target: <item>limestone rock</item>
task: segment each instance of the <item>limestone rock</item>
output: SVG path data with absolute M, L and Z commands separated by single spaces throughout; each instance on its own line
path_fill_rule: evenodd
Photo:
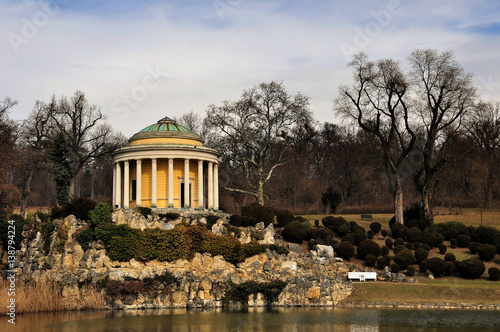
M 303 254 L 306 252 L 297 244 L 293 243 L 289 243 L 288 246 L 288 248 L 289 250 L 299 254 Z
M 267 228 L 264 229 L 263 234 L 263 240 L 259 241 L 259 243 L 264 244 L 275 244 L 275 242 L 276 242 L 274 237 L 276 234 L 273 224 L 269 224 Z
M 332 246 L 322 245 L 317 244 L 316 247 L 317 253 L 319 257 L 323 257 L 330 258 L 334 256 L 334 251 Z
M 223 235 L 228 232 L 227 231 L 224 225 L 224 223 L 222 219 L 219 219 L 212 227 L 212 232 L 217 235 Z

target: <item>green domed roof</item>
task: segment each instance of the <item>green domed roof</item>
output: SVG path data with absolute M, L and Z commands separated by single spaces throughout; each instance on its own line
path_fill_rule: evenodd
M 201 138 L 196 134 L 187 128 L 179 124 L 175 121 L 168 117 L 164 117 L 154 124 L 148 126 L 137 133 L 130 138 L 129 142 L 140 139 L 153 138 L 181 138 L 192 139 L 198 141 L 203 142 Z

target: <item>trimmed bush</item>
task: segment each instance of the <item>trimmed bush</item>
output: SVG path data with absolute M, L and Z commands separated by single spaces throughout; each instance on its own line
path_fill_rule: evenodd
M 421 248 L 429 252 L 431 249 L 432 248 L 428 245 L 424 243 L 422 244 L 421 244 L 419 248 Z
M 407 241 L 410 242 L 417 242 L 421 241 L 422 237 L 422 232 L 419 228 L 415 227 L 411 227 L 413 228 L 408 229 L 407 234 Z
M 333 231 L 328 228 L 323 227 L 321 228 L 311 228 L 308 232 L 307 239 L 310 240 L 314 239 L 320 243 L 320 244 L 327 245 L 331 245 L 334 237 L 334 235 Z
M 481 244 L 477 249 L 477 253 L 479 257 L 482 261 L 491 261 L 496 255 L 496 247 L 492 245 L 488 244 Z
M 255 218 L 246 216 L 242 216 L 241 219 L 241 223 L 243 227 L 254 227 L 258 222 L 259 221 Z
M 394 263 L 390 265 L 391 272 L 394 273 L 399 273 L 401 269 L 399 265 L 396 263 Z
M 381 234 L 383 238 L 387 237 L 388 233 L 387 230 L 383 229 L 384 230 L 381 230 L 380 234 Z
M 370 228 L 373 232 L 375 234 L 379 234 L 380 230 L 381 232 L 382 225 L 378 222 L 372 222 L 369 227 L 370 227 Z
M 500 279 L 500 271 L 498 268 L 494 267 L 490 267 L 488 270 L 488 280 L 493 281 L 499 281 Z
M 421 244 L 420 242 L 414 242 L 413 245 L 413 250 L 416 250 L 420 248 Z
M 392 249 L 393 245 L 394 244 L 392 240 L 388 238 L 388 239 L 385 240 L 385 245 L 390 249 Z
M 255 218 L 259 222 L 264 222 L 266 228 L 270 224 L 274 222 L 274 209 L 270 206 L 253 205 L 247 206 L 242 207 L 241 212 L 242 217 L 246 217 Z
M 458 243 L 458 242 L 456 238 L 452 238 L 450 241 L 450 248 L 455 249 L 457 247 Z
M 456 269 L 456 265 L 453 262 L 449 261 L 447 262 L 446 263 L 446 269 L 445 273 L 448 277 L 449 276 L 453 275 Z
M 371 240 L 365 240 L 358 245 L 357 252 L 358 258 L 362 260 L 365 260 L 366 256 L 369 255 L 373 255 L 375 258 L 381 255 L 381 249 L 379 245 L 375 242 Z
M 481 244 L 477 242 L 470 242 L 468 246 L 468 248 L 471 254 L 475 255 L 476 253 L 477 255 L 477 249 Z
M 424 260 L 419 263 L 419 271 L 422 273 L 426 273 L 428 269 L 428 267 L 427 260 Z
M 392 260 L 392 256 L 388 255 L 384 255 L 383 257 L 386 263 L 386 264 L 384 265 L 389 266 Z
M 344 236 L 341 241 L 342 242 L 349 242 L 354 245 L 354 239 L 352 235 L 346 235 L 348 236 Z
M 483 273 L 484 273 L 486 269 L 484 264 L 481 260 L 474 258 L 470 258 L 472 259 L 467 259 L 462 261 L 458 263 L 458 271 L 461 277 L 465 279 L 473 279 L 480 278 Z
M 426 244 L 431 248 L 432 248 L 437 245 L 438 240 L 436 236 L 432 233 L 424 233 L 422 237 L 422 243 Z
M 496 245 L 496 244 L 500 243 L 500 230 L 497 229 L 492 227 L 479 226 L 475 231 L 475 234 L 480 237 L 479 238 L 481 243 L 486 244 Z
M 408 266 L 407 269 L 407 276 L 411 276 L 410 277 L 415 275 L 416 271 L 415 267 L 413 266 Z
M 350 229 L 351 227 L 351 232 L 354 232 L 359 225 L 354 221 L 350 221 L 349 223 Z
M 381 254 L 382 256 L 387 255 L 391 252 L 390 251 L 389 247 L 388 247 L 384 245 L 385 246 L 382 246 L 381 250 Z
M 355 253 L 355 249 L 353 244 L 348 241 L 344 241 L 339 244 L 339 245 L 336 251 L 336 254 L 343 259 L 348 260 L 353 257 Z
M 233 226 L 238 227 L 242 226 L 242 219 L 240 215 L 238 214 L 232 214 L 229 220 L 229 224 Z
M 329 228 L 336 233 L 339 226 L 344 224 L 348 226 L 349 228 L 349 233 L 350 231 L 350 227 L 348 223 L 344 218 L 340 217 L 326 216 L 328 217 L 323 218 L 322 221 L 324 227 L 328 227 Z
M 370 267 L 374 267 L 376 263 L 377 258 L 373 255 L 369 254 L 365 257 L 365 266 Z
M 392 227 L 391 231 L 392 231 L 393 238 L 397 239 L 398 238 L 406 238 L 407 232 L 407 227 L 404 225 L 400 224 L 396 224 Z
M 428 270 L 432 272 L 436 277 L 440 276 L 444 273 L 446 272 L 447 266 L 446 262 L 442 259 L 437 257 L 436 257 L 431 258 L 426 260 Z
M 405 242 L 403 238 L 397 238 L 394 242 L 394 246 L 400 246 L 404 245 Z
M 405 269 L 410 265 L 412 265 L 416 263 L 416 261 L 415 257 L 411 251 L 407 249 L 399 251 L 394 257 L 394 261 L 402 268 L 400 269 Z
M 343 224 L 339 226 L 338 226 L 337 230 L 337 234 L 342 237 L 348 235 L 350 231 L 350 228 L 348 224 L 346 223 L 347 224 Z
M 302 243 L 307 237 L 308 232 L 311 226 L 308 222 L 302 222 L 295 220 L 286 225 L 283 229 L 282 235 L 284 239 L 290 242 L 298 243 Z
M 404 245 L 400 245 L 395 247 L 394 248 L 393 250 L 394 254 L 400 253 L 399 252 L 404 250 L 408 250 Z
M 289 211 L 288 210 L 284 210 L 277 213 L 276 218 L 278 226 L 279 227 L 284 227 L 295 219 L 293 214 Z
M 170 213 L 160 214 L 158 214 L 158 217 L 161 219 L 165 219 L 167 221 L 174 221 L 180 218 L 180 214 L 179 213 L 171 212 Z
M 445 237 L 445 240 L 450 240 L 457 237 L 459 234 L 464 233 L 467 227 L 465 224 L 453 221 L 450 222 L 440 223 L 434 226 L 437 232 L 441 234 Z
M 415 252 L 415 256 L 417 263 L 419 263 L 426 259 L 427 259 L 428 255 L 429 252 L 422 248 L 418 248 Z
M 152 209 L 148 207 L 143 207 L 139 206 L 138 208 L 137 206 L 137 211 L 146 218 L 151 215 L 152 215 Z
M 93 228 L 87 226 L 76 232 L 73 236 L 75 240 L 79 243 L 84 251 L 85 251 L 89 248 L 89 244 L 93 241 L 95 240 L 94 232 Z
M 461 234 L 459 235 L 458 235 L 456 239 L 457 239 L 457 243 L 458 247 L 463 248 L 467 248 L 471 241 L 471 237 L 465 234 Z
M 376 267 L 379 269 L 384 269 L 386 265 L 386 259 L 385 261 L 384 257 L 378 257 L 376 261 Z
M 94 227 L 94 228 L 102 223 L 107 222 L 111 222 L 112 220 L 112 208 L 108 205 L 105 203 L 99 203 L 94 209 L 89 212 L 89 217 L 91 226 Z
M 370 240 L 374 238 L 375 235 L 373 231 L 372 230 L 368 230 L 366 233 L 368 239 L 370 239 Z
M 82 197 L 73 197 L 66 203 L 60 207 L 56 207 L 52 208 L 51 214 L 51 218 L 55 219 L 59 219 L 64 218 L 70 215 L 74 215 L 77 219 L 84 220 L 89 220 L 89 212 L 95 208 L 97 204 L 96 202 L 88 198 Z
M 360 230 L 357 230 L 353 233 L 352 233 L 354 240 L 354 245 L 358 246 L 360 243 L 368 239 L 366 233 Z
M 447 262 L 451 262 L 456 261 L 456 259 L 455 255 L 451 253 L 447 253 L 444 258 L 445 261 Z
M 446 254 L 447 248 L 447 246 L 443 244 L 440 244 L 438 245 L 439 253 L 442 255 Z
M 436 245 L 438 245 L 443 244 L 445 239 L 443 235 L 439 233 L 436 232 L 432 233 L 436 236 L 437 242 L 436 240 Z
M 413 249 L 413 244 L 411 243 L 405 243 L 404 245 L 408 250 L 412 251 Z

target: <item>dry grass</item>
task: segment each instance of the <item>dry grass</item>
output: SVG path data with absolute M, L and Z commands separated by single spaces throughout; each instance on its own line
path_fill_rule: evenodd
M 42 276 L 37 282 L 32 281 L 28 282 L 22 279 L 16 281 L 15 293 L 16 313 L 43 312 L 51 311 L 74 310 L 99 309 L 104 308 L 104 299 L 100 292 L 90 285 L 83 286 L 80 290 L 80 296 L 69 298 L 63 298 L 62 293 L 63 285 L 52 281 Z M 7 280 L 0 280 L 0 294 L 3 294 L 0 298 L 0 315 L 6 315 L 7 309 L 10 299 L 8 295 L 10 282 Z

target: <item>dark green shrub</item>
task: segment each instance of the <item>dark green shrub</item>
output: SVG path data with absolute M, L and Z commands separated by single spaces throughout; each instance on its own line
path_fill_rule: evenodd
M 344 218 L 340 217 L 326 216 L 328 217 L 323 218 L 322 221 L 323 226 L 329 228 L 336 233 L 339 226 L 345 224 L 349 226 L 350 227 L 346 220 Z
M 421 244 L 420 242 L 414 242 L 413 245 L 413 250 L 416 250 L 420 248 Z
M 498 268 L 494 267 L 490 267 L 488 270 L 488 280 L 493 281 L 499 281 L 500 279 L 500 271 Z
M 379 245 L 375 242 L 371 240 L 365 240 L 361 242 L 357 248 L 357 254 L 359 259 L 364 260 L 367 255 L 373 255 L 375 258 L 381 255 L 381 249 Z
M 366 233 L 360 230 L 357 230 L 353 233 L 352 233 L 354 240 L 354 245 L 358 246 L 360 243 L 368 239 Z
M 265 253 L 268 248 L 268 245 L 260 244 L 256 242 L 251 242 L 246 244 L 242 244 L 240 248 L 241 256 L 241 261 L 243 261 L 247 258 L 251 257 Z
M 319 244 L 327 245 L 331 245 L 334 237 L 334 233 L 328 228 L 323 227 L 321 228 L 310 228 L 307 235 L 307 239 L 309 240 L 314 239 L 319 242 Z
M 368 239 L 370 239 L 370 240 L 374 238 L 374 232 L 372 230 L 368 230 L 366 233 Z
M 380 230 L 381 232 L 382 225 L 378 222 L 372 222 L 369 227 L 370 227 L 370 228 L 373 232 L 375 234 L 379 234 Z
M 376 259 L 377 259 L 374 255 L 368 254 L 365 258 L 365 266 L 370 267 L 374 267 L 376 263 Z
M 241 219 L 243 228 L 244 227 L 253 227 L 258 223 L 257 219 L 252 217 L 242 216 Z
M 406 238 L 407 232 L 407 228 L 405 225 L 399 224 L 395 224 L 391 230 L 392 232 L 393 238 L 397 239 L 398 238 Z
M 413 244 L 411 243 L 405 243 L 404 245 L 408 250 L 412 251 L 413 249 Z
M 446 263 L 446 269 L 445 273 L 448 277 L 449 276 L 453 275 L 456 269 L 456 265 L 453 262 L 449 261 L 447 262 Z
M 422 273 L 426 273 L 428 269 L 427 260 L 424 260 L 419 263 L 419 271 Z
M 241 216 L 237 214 L 232 214 L 229 220 L 229 224 L 233 226 L 238 227 L 242 226 L 242 220 Z
M 102 223 L 108 223 L 112 222 L 112 208 L 108 205 L 105 203 L 99 203 L 94 209 L 89 212 L 90 225 L 94 228 L 98 226 Z
M 353 227 L 352 226 L 351 232 L 353 232 L 353 233 L 357 231 L 363 232 L 364 234 L 368 234 L 367 233 L 366 229 L 358 225 L 357 225 Z
M 270 245 L 268 246 L 269 250 L 274 251 L 278 254 L 281 255 L 286 255 L 290 252 L 284 247 L 279 245 Z
M 410 242 L 417 242 L 421 241 L 422 237 L 422 232 L 419 228 L 415 227 L 411 227 L 413 228 L 408 229 L 407 234 L 407 241 Z
M 446 260 L 444 261 L 451 262 L 456 261 L 456 259 L 455 255 L 451 253 L 447 253 L 444 258 Z
M 434 234 L 432 233 L 425 233 L 422 237 L 422 243 L 426 244 L 431 248 L 432 248 L 437 245 L 438 240 Z
M 471 237 L 471 241 L 481 243 L 481 238 L 475 233 L 474 233 L 475 231 L 475 229 L 473 233 L 471 233 L 467 234 Z M 472 227 L 474 226 L 469 226 Z
M 453 221 L 450 222 L 440 223 L 434 226 L 437 232 L 441 234 L 445 237 L 445 240 L 450 240 L 454 238 L 457 238 L 457 236 L 465 231 L 467 227 L 465 224 Z
M 52 208 L 51 218 L 56 219 L 60 219 L 65 218 L 70 215 L 74 215 L 77 219 L 84 220 L 89 220 L 89 212 L 95 208 L 97 204 L 96 202 L 88 198 L 82 197 L 73 197 L 66 203 L 60 207 L 56 207 Z
M 342 237 L 350 233 L 350 228 L 348 224 L 346 224 L 348 223 L 340 225 L 337 229 L 337 234 Z
M 480 242 L 484 244 L 488 244 L 495 245 L 499 243 L 500 243 L 500 230 L 497 229 L 492 227 L 479 226 L 475 231 L 475 234 L 480 237 Z
M 415 257 L 411 251 L 407 249 L 398 252 L 394 257 L 394 262 L 398 264 L 402 269 L 406 269 L 407 266 L 412 265 L 416 263 L 416 261 Z
M 284 227 L 295 219 L 293 214 L 289 211 L 288 210 L 278 211 L 276 218 L 278 226 L 279 227 Z
M 407 276 L 411 276 L 410 277 L 415 275 L 416 271 L 415 267 L 413 266 L 408 266 L 407 269 Z
M 405 224 L 412 225 L 410 227 L 414 227 L 414 226 L 418 227 L 423 231 L 430 225 L 430 221 L 425 216 L 425 208 L 418 203 L 414 203 L 403 211 L 403 217 Z
M 73 235 L 75 239 L 81 246 L 84 251 L 85 251 L 89 248 L 89 244 L 96 239 L 95 238 L 95 237 L 93 228 L 89 227 L 84 227 Z
M 384 257 L 378 257 L 376 261 L 376 265 L 378 269 L 384 269 L 386 265 L 386 259 L 385 261 Z
M 446 272 L 447 266 L 446 262 L 442 259 L 437 257 L 436 257 L 431 258 L 426 260 L 428 269 L 429 270 L 437 277 Z
M 473 279 L 480 278 L 483 273 L 484 273 L 486 269 L 484 264 L 481 260 L 474 258 L 470 258 L 472 259 L 467 259 L 462 261 L 458 263 L 458 271 L 461 277 L 465 279 Z
M 314 223 L 316 228 L 319 228 L 320 227 L 319 220 L 316 219 Z
M 339 245 L 337 249 L 336 254 L 343 259 L 348 260 L 353 257 L 355 253 L 355 249 L 353 244 L 347 241 L 342 241 Z
M 400 246 L 404 245 L 405 241 L 404 242 L 403 238 L 397 238 L 394 242 L 394 246 Z
M 420 249 L 421 248 L 429 252 L 431 249 L 432 248 L 428 245 L 424 243 L 420 245 Z
M 391 272 L 394 273 L 399 273 L 401 269 L 399 265 L 396 263 L 394 263 L 390 265 Z
M 475 254 L 474 255 L 477 253 L 477 249 L 481 244 L 477 242 L 470 242 L 468 246 L 469 252 L 470 250 L 471 254 Z
M 394 254 L 396 254 L 401 251 L 404 250 L 409 250 L 403 245 L 398 245 L 400 246 L 395 246 L 393 249 Z
M 308 222 L 302 222 L 295 220 L 285 226 L 283 229 L 282 235 L 284 239 L 290 242 L 298 243 L 302 243 L 307 237 L 308 232 L 311 226 Z
M 388 255 L 384 255 L 383 257 L 386 263 L 386 264 L 384 265 L 389 266 L 392 260 L 392 256 Z
M 446 254 L 447 248 L 447 246 L 443 244 L 440 244 L 438 245 L 439 253 L 442 255 Z
M 137 206 L 137 211 L 146 218 L 151 215 L 152 215 L 152 209 L 148 207 L 144 207 L 140 206 L 138 208 Z
M 433 233 L 436 237 L 436 245 L 438 245 L 443 244 L 445 239 L 443 235 L 439 233 L 435 232 Z
M 342 242 L 349 242 L 354 245 L 354 239 L 352 235 L 346 235 L 348 236 L 344 236 L 341 241 Z
M 318 244 L 322 245 L 321 244 L 318 240 L 312 239 L 307 242 L 308 248 L 310 250 L 314 250 Z
M 351 227 L 351 232 L 353 232 L 357 229 L 355 228 L 360 226 L 354 221 L 350 221 L 349 223 L 350 229 Z
M 385 245 L 390 249 L 392 249 L 393 245 L 394 244 L 392 240 L 388 238 L 388 239 L 385 240 Z
M 415 256 L 417 263 L 419 263 L 426 259 L 427 259 L 428 255 L 429 252 L 422 248 L 417 248 L 419 249 L 415 250 Z
M 381 229 L 381 234 L 383 238 L 387 237 L 388 233 L 387 230 L 383 229 L 382 231 Z
M 458 243 L 458 242 L 456 238 L 452 238 L 450 241 L 450 248 L 455 249 L 457 247 Z
M 492 245 L 488 244 L 481 244 L 481 245 L 477 247 L 477 253 L 479 257 L 482 261 L 491 261 L 496 255 L 496 247 Z
M 53 221 L 51 220 L 50 220 L 46 223 L 41 225 L 41 232 L 42 238 L 44 242 L 43 249 L 45 254 L 48 254 L 50 250 L 51 239 L 52 235 L 56 228 Z
M 205 215 L 205 217 L 207 224 L 206 223 L 207 228 L 211 230 L 213 225 L 217 223 L 217 222 L 220 218 L 219 216 L 212 214 L 207 214 L 209 215 Z
M 160 214 L 158 215 L 160 219 L 166 219 L 166 221 L 174 221 L 180 218 L 180 214 L 179 213 L 171 212 L 170 213 Z
M 389 247 L 388 247 L 384 245 L 384 246 L 381 247 L 381 255 L 384 256 L 389 254 L 390 252 L 390 251 Z
M 247 217 L 254 218 L 259 222 L 264 222 L 264 223 L 266 227 L 270 224 L 274 222 L 274 211 L 272 207 L 270 206 L 265 206 L 257 205 L 255 206 L 246 206 L 242 207 L 241 212 L 242 217 Z
M 467 248 L 471 240 L 470 236 L 469 236 L 465 234 L 461 234 L 456 237 L 457 242 L 457 245 L 461 248 Z

